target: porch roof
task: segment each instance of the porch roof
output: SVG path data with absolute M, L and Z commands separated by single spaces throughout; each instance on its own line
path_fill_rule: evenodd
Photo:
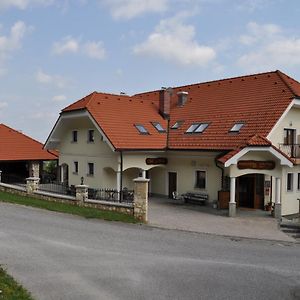
M 55 151 L 48 151 L 43 149 L 43 144 L 29 137 L 24 134 L 9 127 L 3 124 L 0 124 L 0 161 L 18 161 L 51 160 L 56 160 L 58 157 L 58 153 Z
M 238 159 L 250 151 L 265 151 L 269 152 L 278 159 L 280 160 L 281 164 L 287 166 L 292 167 L 295 162 L 284 153 L 276 147 L 267 139 L 258 135 L 254 135 L 243 145 L 231 151 L 230 151 L 216 160 L 221 163 L 226 167 L 228 167 L 233 164 L 237 163 Z

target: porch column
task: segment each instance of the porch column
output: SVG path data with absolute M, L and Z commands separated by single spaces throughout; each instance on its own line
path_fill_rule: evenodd
M 142 178 L 146 178 L 146 170 L 142 169 Z
M 0 183 L 1 181 L 1 177 L 2 171 L 0 169 Z
M 229 211 L 229 217 L 235 217 L 236 215 L 236 203 L 235 199 L 236 187 L 236 177 L 230 177 L 230 194 Z
M 280 178 L 276 178 L 275 181 L 275 202 L 274 213 L 274 217 L 277 219 L 281 219 L 281 180 Z
M 117 171 L 117 184 L 118 198 L 119 202 L 121 199 L 121 192 L 120 194 L 121 190 L 121 171 Z
M 64 179 L 64 167 L 62 164 L 60 167 L 60 182 L 63 183 Z

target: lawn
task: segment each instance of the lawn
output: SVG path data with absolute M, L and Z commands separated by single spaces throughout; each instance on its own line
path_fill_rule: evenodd
M 33 300 L 29 292 L 28 292 L 20 285 L 0 267 L 0 299 L 3 300 Z
M 48 210 L 77 215 L 87 218 L 94 218 L 107 220 L 112 221 L 118 221 L 130 223 L 137 223 L 138 221 L 132 216 L 116 212 L 100 210 L 92 208 L 82 207 L 74 205 L 49 201 L 23 196 L 0 191 L 0 201 L 18 204 L 40 208 Z

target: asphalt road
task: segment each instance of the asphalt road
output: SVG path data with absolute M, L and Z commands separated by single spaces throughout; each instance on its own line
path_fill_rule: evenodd
M 70 299 L 74 300 L 105 299 L 223 299 L 300 299 L 300 245 L 285 243 L 256 240 L 246 240 L 172 230 L 163 230 L 146 226 L 133 225 L 95 220 L 88 220 L 78 217 L 19 206 L 0 203 L 0 264 L 30 291 L 36 299 Z

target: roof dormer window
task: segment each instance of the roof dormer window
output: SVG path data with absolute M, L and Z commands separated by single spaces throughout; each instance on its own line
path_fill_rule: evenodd
M 149 134 L 149 133 L 145 127 L 143 125 L 139 124 L 136 124 L 134 125 L 141 135 L 142 134 Z
M 208 126 L 210 124 L 206 123 L 194 123 L 187 129 L 186 133 L 200 133 L 204 132 L 204 131 Z
M 240 129 L 244 126 L 244 123 L 242 122 L 237 122 L 237 124 L 236 122 L 230 130 L 230 132 L 235 133 L 239 133 Z
M 151 122 L 154 127 L 155 127 L 157 131 L 161 133 L 166 132 L 166 131 L 162 126 L 160 123 L 156 122 Z

